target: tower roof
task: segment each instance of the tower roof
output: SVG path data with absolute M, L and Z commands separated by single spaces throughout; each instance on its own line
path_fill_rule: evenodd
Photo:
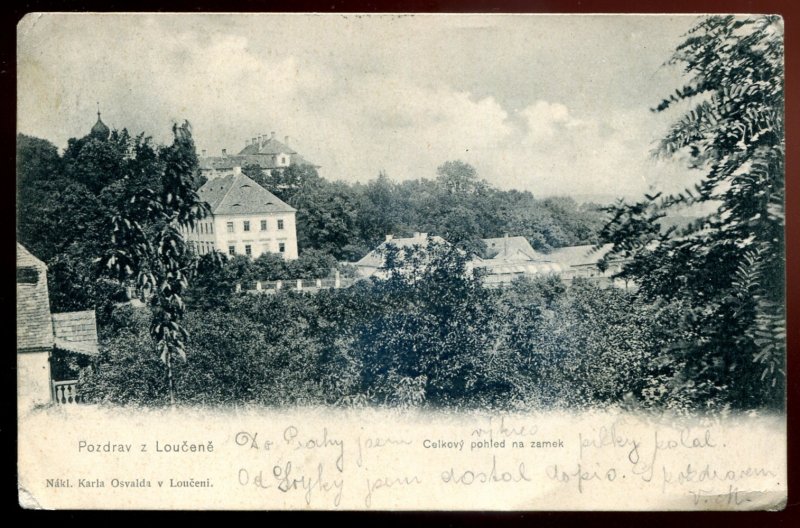
M 100 111 L 98 109 L 97 116 L 98 116 L 97 121 L 90 131 L 91 136 L 97 139 L 103 140 L 107 140 L 110 134 L 110 129 L 105 125 L 101 119 Z

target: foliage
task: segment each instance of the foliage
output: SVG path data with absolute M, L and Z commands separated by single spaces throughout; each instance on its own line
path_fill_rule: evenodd
M 197 261 L 183 238 L 181 231 L 194 226 L 209 213 L 208 204 L 200 200 L 194 185 L 197 161 L 194 145 L 188 123 L 173 126 L 174 141 L 171 146 L 163 148 L 158 154 L 163 168 L 154 180 L 155 185 L 138 189 L 126 206 L 112 218 L 113 232 L 112 238 L 113 248 L 102 261 L 119 280 L 135 279 L 137 286 L 151 293 L 150 302 L 153 309 L 150 332 L 156 343 L 161 359 L 166 366 L 170 399 L 174 400 L 173 372 L 172 365 L 176 355 L 186 360 L 185 344 L 188 334 L 182 324 L 185 308 L 183 296 L 196 269 Z
M 322 291 L 314 295 L 293 293 L 233 296 L 224 305 L 194 309 L 186 316 L 188 361 L 175 364 L 177 399 L 184 403 L 282 405 L 305 404 L 518 409 L 620 405 L 632 401 L 641 406 L 691 408 L 690 402 L 675 397 L 666 388 L 679 368 L 664 351 L 677 339 L 672 328 L 680 306 L 661 303 L 656 306 L 620 289 L 605 289 L 579 279 L 569 286 L 554 276 L 519 280 L 504 290 L 488 290 L 466 270 L 464 254 L 455 248 L 435 245 L 406 251 L 403 259 L 390 258 L 389 278 L 372 284 L 361 282 L 348 289 Z M 108 330 L 102 333 L 103 353 L 100 361 L 83 377 L 94 401 L 164 404 L 165 393 L 156 384 L 158 368 L 152 356 L 132 352 L 153 345 L 146 331 L 149 309 L 124 307 L 115 310 Z M 415 270 L 398 272 L 408 265 Z
M 657 156 L 688 155 L 691 167 L 705 172 L 701 181 L 692 189 L 670 196 L 655 193 L 634 204 L 620 203 L 608 209 L 612 217 L 601 233 L 602 241 L 615 243 L 609 258 L 622 255 L 632 260 L 622 273 L 640 283 L 640 293 L 645 299 L 679 303 L 684 307 L 680 329 L 689 339 L 672 345 L 673 362 L 682 366 L 671 386 L 674 392 L 688 392 L 696 403 L 749 407 L 759 402 L 782 406 L 785 379 L 784 242 L 784 154 L 783 26 L 779 16 L 746 17 L 712 16 L 700 20 L 677 49 L 669 64 L 683 64 L 688 81 L 660 104 L 654 111 L 667 111 L 681 102 L 692 107 L 679 117 L 657 149 Z M 678 208 L 706 205 L 714 210 L 683 229 L 662 229 L 662 216 Z

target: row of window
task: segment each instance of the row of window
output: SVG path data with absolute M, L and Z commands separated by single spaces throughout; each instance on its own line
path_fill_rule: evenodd
M 281 254 L 285 253 L 286 246 L 284 242 L 278 242 L 278 250 Z M 246 243 L 245 248 L 245 254 L 250 257 L 252 254 L 252 245 Z M 228 253 L 232 256 L 236 254 L 235 245 L 228 245 Z M 264 246 L 264 252 L 269 252 L 269 249 L 267 245 Z
M 196 227 L 192 228 L 192 232 L 196 232 L 200 234 L 213 234 L 213 222 L 200 222 Z
M 248 220 L 244 220 L 242 223 L 242 227 L 244 232 L 251 232 L 251 222 Z M 227 232 L 230 233 L 234 233 L 235 229 L 234 222 L 229 220 L 226 224 Z M 262 219 L 260 222 L 260 230 L 265 232 L 268 228 L 267 220 Z M 284 230 L 284 219 L 278 219 L 276 223 L 278 230 Z
M 189 241 L 189 247 L 199 254 L 204 254 L 213 252 L 215 250 L 215 246 L 214 242 Z

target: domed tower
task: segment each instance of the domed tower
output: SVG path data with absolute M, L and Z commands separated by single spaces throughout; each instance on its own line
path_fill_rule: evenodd
M 110 135 L 110 129 L 102 122 L 98 104 L 98 110 L 97 114 L 98 118 L 97 121 L 90 131 L 90 136 L 96 139 L 104 141 L 108 139 Z

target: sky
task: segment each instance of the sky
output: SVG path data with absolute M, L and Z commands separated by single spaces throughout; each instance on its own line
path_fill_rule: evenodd
M 169 142 L 173 122 L 190 121 L 198 151 L 237 153 L 249 138 L 273 132 L 319 168 L 325 179 L 364 183 L 384 170 L 393 181 L 436 176 L 436 168 L 447 160 L 461 160 L 476 166 L 479 176 L 498 188 L 528 190 L 539 196 L 570 195 L 580 199 L 638 196 L 651 189 L 677 190 L 700 178 L 681 160 L 653 159 L 652 150 L 682 109 L 659 114 L 649 111 L 682 84 L 681 68 L 665 64 L 694 21 L 694 16 L 546 15 L 363 15 L 31 14 L 18 24 L 18 131 L 65 147 L 69 138 L 84 136 L 95 122 L 98 101 L 104 122 L 111 127 L 146 134 L 161 143 Z

